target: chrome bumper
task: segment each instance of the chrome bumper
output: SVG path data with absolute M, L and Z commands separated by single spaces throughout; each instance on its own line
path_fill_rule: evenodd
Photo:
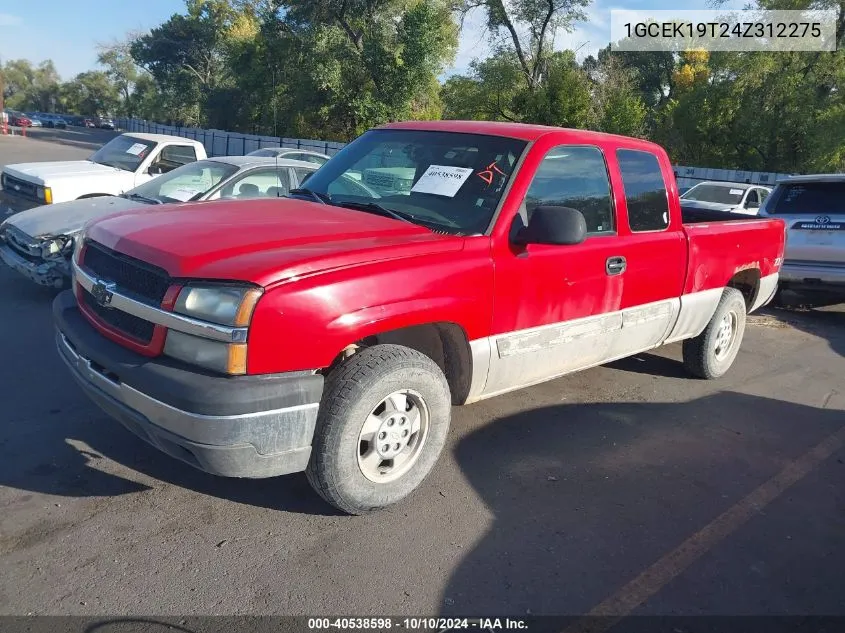
M 788 260 L 783 264 L 780 274 L 781 284 L 785 287 L 801 287 L 822 289 L 823 286 L 837 286 L 840 290 L 845 289 L 845 262 L 839 263 L 807 262 L 792 262 Z
M 56 341 L 60 355 L 81 387 L 98 406 L 132 432 L 169 455 L 211 474 L 232 477 L 262 478 L 302 471 L 308 464 L 319 403 L 308 404 L 261 412 L 220 416 L 198 414 L 175 408 L 121 382 L 117 376 L 81 355 L 63 333 L 57 330 Z

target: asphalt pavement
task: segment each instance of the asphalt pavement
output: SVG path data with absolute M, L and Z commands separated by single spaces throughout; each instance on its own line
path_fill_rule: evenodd
M 0 614 L 162 615 L 219 614 L 377 615 L 472 614 L 480 616 L 540 614 L 845 615 L 842 587 L 845 542 L 845 308 L 799 312 L 774 310 L 752 317 L 736 364 L 724 379 L 710 383 L 685 376 L 678 344 L 454 411 L 451 438 L 438 466 L 420 489 L 397 507 L 363 517 L 340 516 L 311 492 L 302 474 L 266 480 L 228 480 L 203 474 L 150 448 L 94 407 L 72 381 L 55 351 L 50 306 L 53 292 L 36 287 L 3 266 L 0 270 L 0 346 L 5 360 L 0 395 Z M 0 163 L 84 158 L 103 137 L 73 130 L 46 140 L 0 137 Z

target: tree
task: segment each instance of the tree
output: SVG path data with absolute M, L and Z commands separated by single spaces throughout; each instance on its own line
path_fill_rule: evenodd
M 236 8 L 229 2 L 222 0 L 187 0 L 187 15 L 174 14 L 169 20 L 132 42 L 129 51 L 134 62 L 149 72 L 164 92 L 172 96 L 179 95 L 183 106 L 181 114 L 189 118 L 188 123 L 205 123 L 204 108 L 213 91 L 219 87 L 224 87 L 228 78 L 227 53 L 227 35 L 237 16 Z
M 274 105 L 284 103 L 301 114 L 289 117 L 291 128 L 300 132 L 325 130 L 331 138 L 348 139 L 381 122 L 405 118 L 439 116 L 441 108 L 436 78 L 452 58 L 457 45 L 457 26 L 447 0 L 277 0 L 269 13 L 264 15 L 261 36 L 264 40 L 262 55 L 273 61 L 277 88 L 273 96 Z M 289 56 L 280 63 L 274 62 L 283 54 Z
M 65 111 L 93 115 L 105 115 L 112 114 L 120 103 L 119 88 L 112 82 L 107 73 L 100 71 L 89 71 L 78 74 L 71 82 L 62 85 L 62 100 Z
M 644 136 L 646 132 L 647 109 L 636 81 L 637 73 L 626 66 L 623 60 L 613 55 L 602 56 L 600 62 L 596 65 L 585 64 L 585 70 L 592 67 L 592 72 L 587 71 L 594 85 L 592 89 L 595 126 L 601 131 L 630 136 Z
M 496 42 L 498 48 L 506 48 L 512 50 L 515 56 L 524 81 L 530 91 L 539 87 L 548 68 L 548 63 L 553 51 L 552 43 L 558 30 L 571 30 L 574 23 L 586 19 L 583 9 L 589 5 L 591 0 L 510 0 L 506 5 L 505 0 L 464 0 L 463 12 L 482 7 L 485 11 L 489 30 Z
M 121 95 L 123 113 L 129 116 L 133 116 L 132 97 L 139 74 L 139 70 L 131 54 L 131 47 L 133 42 L 141 36 L 132 34 L 122 41 L 116 41 L 109 44 L 98 44 L 98 54 L 97 59 L 98 63 L 105 68 L 106 73 Z

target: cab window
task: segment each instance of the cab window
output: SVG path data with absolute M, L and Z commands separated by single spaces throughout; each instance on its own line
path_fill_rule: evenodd
M 632 232 L 658 231 L 665 230 L 669 225 L 669 211 L 667 193 L 662 171 L 657 156 L 649 152 L 640 150 L 618 149 L 617 154 L 627 204 L 629 224 Z
M 612 234 L 615 230 L 614 211 L 607 168 L 603 154 L 597 147 L 562 145 L 551 149 L 540 164 L 527 193 L 522 214 L 526 226 L 534 209 L 541 205 L 569 207 L 581 212 L 586 220 L 587 229 L 589 234 Z

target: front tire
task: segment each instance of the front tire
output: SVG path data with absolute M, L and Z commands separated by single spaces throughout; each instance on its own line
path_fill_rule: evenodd
M 378 345 L 359 352 L 342 362 L 327 378 L 312 446 L 312 455 L 306 473 L 310 484 L 328 503 L 349 514 L 361 514 L 397 503 L 418 487 L 433 468 L 445 444 L 451 417 L 451 396 L 445 376 L 433 360 L 418 351 L 398 345 Z
M 683 341 L 683 364 L 693 376 L 710 380 L 722 377 L 731 367 L 738 353 L 744 334 L 746 323 L 746 306 L 745 299 L 741 292 L 734 288 L 726 288 L 710 321 L 703 332 L 697 337 Z

